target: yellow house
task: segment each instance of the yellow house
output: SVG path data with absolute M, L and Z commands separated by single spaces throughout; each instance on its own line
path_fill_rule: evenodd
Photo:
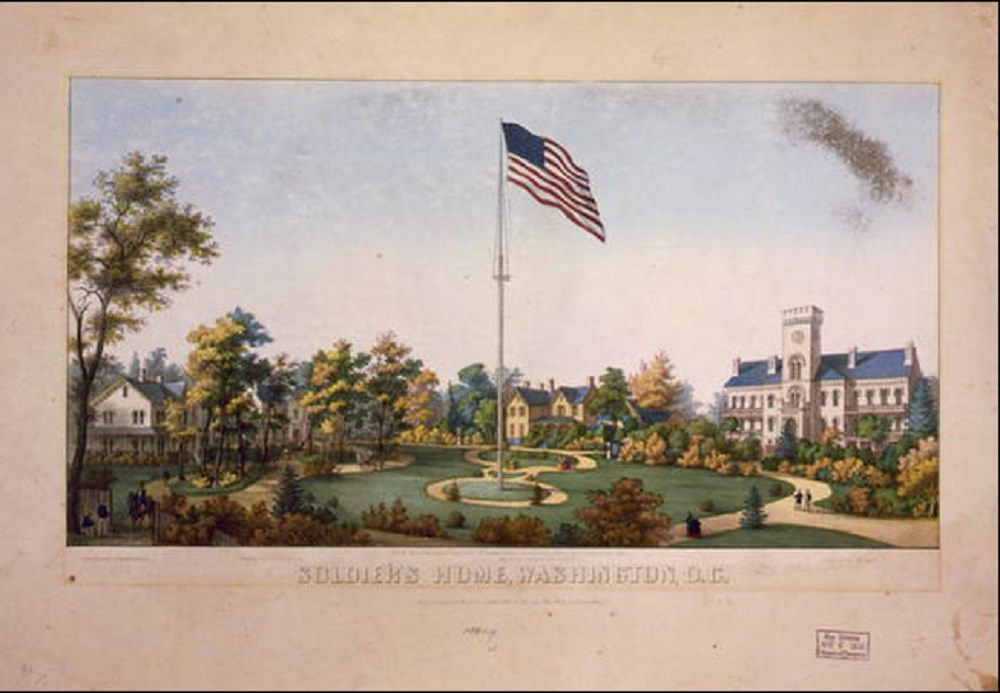
M 592 376 L 586 386 L 555 386 L 554 381 L 550 379 L 547 386 L 541 382 L 536 389 L 527 384 L 513 389 L 507 404 L 505 413 L 507 440 L 513 444 L 519 444 L 528 434 L 532 425 L 544 423 L 581 423 L 588 426 L 594 424 L 594 417 L 587 413 L 587 405 L 596 390 Z

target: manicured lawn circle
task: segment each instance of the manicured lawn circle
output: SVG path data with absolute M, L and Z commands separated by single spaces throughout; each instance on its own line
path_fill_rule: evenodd
M 482 467 L 464 460 L 465 449 L 413 447 L 404 451 L 414 456 L 414 462 L 404 468 L 368 474 L 330 475 L 304 478 L 303 485 L 321 504 L 335 495 L 338 499 L 340 519 L 360 524 L 360 514 L 371 505 L 383 502 L 389 505 L 397 498 L 402 499 L 410 515 L 432 514 L 444 519 L 451 510 L 458 509 L 466 516 L 468 525 L 473 528 L 484 517 L 523 514 L 541 518 L 553 532 L 562 523 L 576 523 L 575 510 L 591 506 L 586 497 L 586 490 L 608 490 L 621 477 L 640 478 L 647 489 L 666 496 L 661 510 L 669 514 L 674 524 L 682 522 L 687 512 L 692 511 L 701 517 L 740 510 L 747 490 L 755 483 L 765 495 L 773 480 L 765 478 L 724 477 L 709 471 L 615 463 L 599 460 L 597 469 L 589 471 L 550 472 L 539 475 L 539 481 L 555 486 L 569 495 L 567 502 L 559 505 L 509 509 L 485 507 L 432 499 L 423 491 L 428 484 L 449 479 L 480 476 Z M 698 504 L 711 498 L 716 506 L 712 514 L 698 511 Z M 792 486 L 782 482 L 783 496 L 793 493 Z M 767 501 L 777 500 L 767 495 Z
M 890 546 L 885 543 L 843 532 L 799 525 L 783 524 L 773 524 L 757 530 L 733 530 L 695 540 L 689 540 L 676 544 L 676 548 L 702 549 L 715 548 L 882 548 Z
M 505 482 L 503 488 L 499 488 L 495 480 L 469 481 L 458 480 L 462 499 L 489 500 L 518 501 L 531 500 L 534 496 L 534 490 L 532 485 L 512 482 Z

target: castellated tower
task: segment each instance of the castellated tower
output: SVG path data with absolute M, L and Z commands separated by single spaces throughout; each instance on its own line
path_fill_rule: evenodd
M 819 434 L 818 407 L 812 405 L 819 400 L 819 387 L 818 372 L 822 358 L 821 331 L 823 320 L 823 311 L 813 305 L 788 308 L 782 312 L 782 351 L 783 355 L 782 390 L 782 426 L 791 424 L 796 436 L 812 438 Z

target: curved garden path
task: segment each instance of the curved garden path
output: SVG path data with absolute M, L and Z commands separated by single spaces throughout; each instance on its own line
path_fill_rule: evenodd
M 763 472 L 762 476 L 787 482 L 804 492 L 808 489 L 812 495 L 813 507 L 811 512 L 795 509 L 794 498 L 789 496 L 765 505 L 768 523 L 794 524 L 844 532 L 868 538 L 898 547 L 913 548 L 935 548 L 939 546 L 939 524 L 937 519 L 900 519 L 870 518 L 830 512 L 823 508 L 816 508 L 816 502 L 833 495 L 829 485 L 820 481 L 771 472 Z M 740 511 L 701 519 L 702 535 L 706 536 L 739 528 Z M 671 542 L 688 541 L 685 524 L 679 521 L 671 529 Z
M 545 506 L 557 505 L 568 501 L 568 495 L 556 486 L 537 480 L 539 473 L 563 473 L 557 465 L 538 464 L 505 472 L 504 479 L 506 483 L 531 487 L 536 483 L 549 493 L 539 504 Z M 448 501 L 445 489 L 453 482 L 480 480 L 487 477 L 470 477 L 451 478 L 429 484 L 424 491 L 435 500 Z M 534 504 L 529 500 L 510 501 L 462 498 L 459 502 L 472 505 L 509 508 L 527 508 Z M 596 468 L 596 462 L 584 454 L 571 451 L 557 450 L 546 450 L 548 454 L 573 457 L 576 461 L 574 471 L 588 471 Z M 495 468 L 497 461 L 481 459 L 480 454 L 496 449 L 489 447 L 478 447 L 465 451 L 464 460 L 484 468 L 484 472 Z M 510 453 L 527 452 L 538 453 L 538 449 L 515 446 L 509 448 Z

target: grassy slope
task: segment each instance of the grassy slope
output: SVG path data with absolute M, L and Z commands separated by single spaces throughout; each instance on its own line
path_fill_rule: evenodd
M 339 500 L 342 520 L 360 521 L 360 512 L 371 504 L 382 501 L 388 504 L 398 497 L 403 499 L 411 516 L 430 513 L 443 519 L 453 509 L 459 509 L 473 526 L 484 517 L 522 512 L 542 518 L 551 529 L 556 529 L 561 522 L 575 522 L 575 510 L 589 505 L 585 495 L 586 490 L 606 489 L 623 476 L 641 479 L 647 489 L 664 495 L 665 501 L 660 510 L 669 514 L 674 522 L 680 522 L 690 509 L 702 516 L 709 514 L 698 511 L 698 504 L 707 499 L 715 501 L 715 514 L 740 510 L 746 490 L 755 483 L 767 501 L 773 500 L 767 492 L 774 481 L 758 478 L 724 477 L 708 471 L 601 462 L 595 471 L 543 474 L 540 479 L 569 493 L 570 501 L 559 506 L 526 508 L 512 511 L 499 508 L 486 508 L 433 500 L 424 494 L 423 489 L 429 483 L 443 479 L 478 475 L 480 467 L 462 460 L 463 451 L 453 449 L 413 448 L 406 451 L 415 456 L 415 461 L 405 468 L 377 473 L 305 478 L 304 485 L 321 503 L 335 495 Z M 793 491 L 787 484 L 782 486 L 786 495 Z
M 843 532 L 788 524 L 773 524 L 758 530 L 734 530 L 696 540 L 687 541 L 677 544 L 676 548 L 706 549 L 711 548 L 881 548 L 889 546 L 884 543 Z

